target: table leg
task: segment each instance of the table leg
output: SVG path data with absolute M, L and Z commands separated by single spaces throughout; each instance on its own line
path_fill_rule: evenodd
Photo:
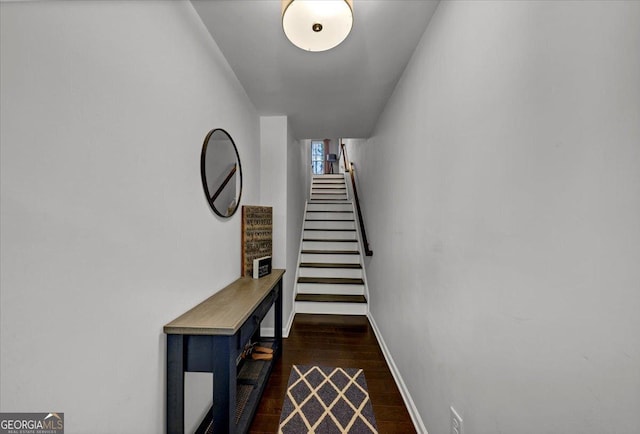
M 218 433 L 235 433 L 236 381 L 236 359 L 235 342 L 237 335 L 232 336 L 214 336 L 213 345 L 213 416 L 213 432 Z
M 184 432 L 184 364 L 185 359 L 184 354 L 184 339 L 183 335 L 167 334 L 167 369 L 166 374 L 167 388 L 166 395 L 167 417 L 166 422 L 167 434 L 180 434 Z
M 283 306 L 283 281 L 281 278 L 278 283 L 276 288 L 277 294 L 275 302 L 275 337 L 277 348 L 277 353 L 282 355 L 282 344 Z

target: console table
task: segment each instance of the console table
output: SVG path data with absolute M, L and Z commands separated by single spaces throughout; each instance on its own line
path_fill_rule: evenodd
M 213 406 L 196 432 L 233 433 L 245 433 L 248 429 L 273 366 L 282 351 L 282 277 L 285 270 L 274 269 L 272 273 L 259 279 L 244 277 L 240 278 L 179 317 L 164 326 L 164 331 L 167 335 L 167 388 L 166 392 L 167 414 L 167 434 L 184 433 L 184 372 L 204 372 L 213 373 Z M 258 341 L 264 346 L 271 346 L 274 351 L 272 361 L 241 359 L 245 344 Z M 275 337 L 268 339 L 260 336 L 260 323 L 275 303 Z

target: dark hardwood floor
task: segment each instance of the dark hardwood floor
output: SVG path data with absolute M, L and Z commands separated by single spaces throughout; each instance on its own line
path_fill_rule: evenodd
M 253 422 L 250 428 L 250 433 L 277 433 L 282 406 L 292 365 L 315 365 L 363 369 L 368 387 L 379 432 L 384 433 L 416 433 L 415 429 L 368 320 L 365 316 L 349 316 L 297 314 L 288 338 L 283 341 L 283 356 L 275 365 Z

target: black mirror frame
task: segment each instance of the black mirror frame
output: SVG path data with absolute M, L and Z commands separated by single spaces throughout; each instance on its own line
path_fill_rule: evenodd
M 225 130 L 221 128 L 214 128 L 207 134 L 204 140 L 202 148 L 200 165 L 201 171 L 201 178 L 206 199 L 210 207 L 217 216 L 224 218 L 230 218 L 235 214 L 239 207 L 242 195 L 243 185 L 243 179 L 241 162 L 237 147 L 231 135 Z M 214 205 L 207 183 L 205 164 L 208 145 L 209 140 L 212 134 L 217 131 L 222 131 L 230 140 L 235 152 L 238 168 L 240 175 L 240 190 L 238 194 L 235 207 L 231 213 L 227 215 L 221 213 Z

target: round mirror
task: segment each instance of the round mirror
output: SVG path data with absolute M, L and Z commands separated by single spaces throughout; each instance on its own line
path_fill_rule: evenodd
M 213 129 L 206 136 L 203 144 L 201 156 L 201 174 L 204 191 L 208 202 L 214 212 L 221 217 L 231 217 L 236 211 L 240 202 L 242 191 L 242 170 L 239 155 L 235 143 L 229 134 L 224 129 Z

